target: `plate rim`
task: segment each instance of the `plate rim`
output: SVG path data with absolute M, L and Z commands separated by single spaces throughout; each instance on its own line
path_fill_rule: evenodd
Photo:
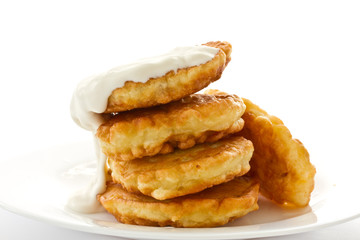
M 42 215 L 30 210 L 15 206 L 7 202 L 0 199 L 0 207 L 15 214 L 56 226 L 72 230 L 103 235 L 131 238 L 152 239 L 166 239 L 170 238 L 175 239 L 187 239 L 190 237 L 198 239 L 236 239 L 255 238 L 281 236 L 306 232 L 343 223 L 360 217 L 360 211 L 335 219 L 332 219 L 319 222 L 318 221 L 309 224 L 296 226 L 291 226 L 287 228 L 279 228 L 271 230 L 249 231 L 235 231 L 244 226 L 228 226 L 216 228 L 211 228 L 213 231 L 207 233 L 205 229 L 209 230 L 210 228 L 193 228 L 199 231 L 195 232 L 186 228 L 172 228 L 174 231 L 163 231 L 155 232 L 149 230 L 154 228 L 159 229 L 167 229 L 165 228 L 155 227 L 137 226 L 143 228 L 148 228 L 148 230 L 143 229 L 139 230 L 112 228 L 94 224 L 94 225 L 85 222 L 76 224 L 72 222 L 67 222 L 60 218 L 53 218 L 48 215 Z M 39 153 L 49 152 L 55 149 L 63 148 L 69 146 L 80 145 L 84 145 L 88 146 L 89 142 L 80 142 L 57 145 L 34 152 L 15 157 L 12 159 L 22 159 L 26 156 L 35 155 Z M 64 212 L 63 208 L 52 205 L 47 206 L 59 210 L 59 209 Z M 247 226 L 259 226 L 268 224 L 270 223 L 260 223 L 262 224 L 246 225 Z M 278 221 L 270 222 L 271 223 L 287 221 L 288 219 L 283 219 Z M 306 213 L 289 219 L 291 219 L 303 216 L 309 213 Z M 232 229 L 228 232 L 224 232 L 224 228 Z M 127 224 L 118 223 L 126 227 Z M 215 229 L 223 229 L 220 231 L 214 230 Z M 310 213 L 315 213 L 313 209 Z M 0 162 L 2 165 L 6 162 Z
M 34 214 L 30 211 L 29 211 L 14 207 L 0 200 L 0 207 L 9 212 L 28 218 L 59 227 L 87 233 L 93 233 L 102 235 L 122 237 L 133 239 L 137 239 L 137 238 L 153 240 L 154 239 L 167 239 L 171 236 L 171 239 L 188 239 L 191 237 L 198 239 L 252 239 L 266 237 L 282 236 L 312 231 L 318 229 L 332 226 L 344 223 L 360 217 L 360 213 L 356 213 L 353 215 L 339 219 L 336 221 L 329 221 L 325 222 L 299 226 L 284 230 L 285 229 L 277 229 L 270 231 L 262 232 L 262 231 L 255 233 L 255 231 L 249 232 L 243 232 L 239 231 L 236 233 L 232 231 L 227 233 L 220 233 L 212 232 L 211 234 L 195 233 L 186 232 L 186 228 L 176 230 L 183 230 L 185 231 L 167 232 L 162 231 L 155 234 L 158 235 L 153 236 L 154 232 L 144 230 L 140 232 L 129 230 L 110 228 L 113 231 L 101 231 L 101 226 L 94 227 L 88 224 L 84 225 L 77 225 L 40 215 Z M 193 229 L 205 230 L 210 228 L 195 228 Z M 224 227 L 227 228 L 231 228 L 234 230 L 240 227 Z M 159 227 L 148 227 L 151 228 L 161 228 Z M 285 219 L 280 221 L 286 221 Z M 128 224 L 122 224 L 126 226 Z M 126 234 L 132 234 L 130 236 Z

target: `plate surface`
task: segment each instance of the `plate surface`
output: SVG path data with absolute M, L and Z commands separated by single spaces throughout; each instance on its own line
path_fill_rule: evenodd
M 350 171 L 339 171 L 332 161 L 313 161 L 317 169 L 316 184 L 309 206 L 303 209 L 284 209 L 262 198 L 259 199 L 260 209 L 222 227 L 203 229 L 184 229 L 137 226 L 118 223 L 111 215 L 106 213 L 90 214 L 80 214 L 70 211 L 65 207 L 69 195 L 87 185 L 91 180 L 95 172 L 95 158 L 93 152 L 93 145 L 89 143 L 77 143 L 59 146 L 19 157 L 1 163 L 0 170 L 0 206 L 15 213 L 54 224 L 59 226 L 81 231 L 131 238 L 152 239 L 237 239 L 284 235 L 308 231 L 344 222 L 360 216 L 360 209 L 359 205 L 360 195 L 358 191 L 354 191 L 351 182 L 359 182 L 360 177 Z

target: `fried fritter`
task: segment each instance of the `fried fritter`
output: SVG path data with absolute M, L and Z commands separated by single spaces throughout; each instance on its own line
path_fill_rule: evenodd
M 108 212 L 114 215 L 116 219 L 120 222 L 128 224 L 158 226 L 191 227 L 211 227 L 223 225 L 250 212 L 259 209 L 257 205 L 259 186 L 254 180 L 247 178 L 241 177 L 205 190 L 199 193 L 189 195 L 168 200 L 160 201 L 144 195 L 127 192 L 120 184 L 108 183 L 106 192 L 98 195 L 98 199 Z
M 129 192 L 139 192 L 153 197 L 159 200 L 163 200 L 201 191 L 207 188 L 230 180 L 237 176 L 240 176 L 248 172 L 250 168 L 249 162 L 253 152 L 253 145 L 250 141 L 238 136 L 231 137 L 222 139 L 216 142 L 200 144 L 185 150 L 176 150 L 175 152 L 164 155 L 158 155 L 151 157 L 146 157 L 125 162 L 117 161 L 109 158 L 109 164 L 113 181 L 122 184 Z
M 311 193 L 314 187 L 314 176 L 316 171 L 309 158 L 309 153 L 301 142 L 297 139 L 292 138 L 290 131 L 279 118 L 271 115 L 247 99 L 243 98 L 246 108 L 243 118 L 245 122 L 244 128 L 239 134 L 252 141 L 254 145 L 254 153 L 250 163 L 251 167 L 250 174 L 257 178 L 260 183 L 260 192 L 265 196 L 280 204 L 290 207 L 303 207 L 309 204 Z M 207 90 L 206 94 L 227 94 L 216 90 Z
M 210 42 L 202 45 L 219 48 L 218 52 L 212 60 L 200 65 L 182 69 L 179 69 L 176 73 L 172 71 L 161 77 L 151 79 L 144 83 L 129 81 L 127 81 L 123 87 L 115 89 L 109 97 L 108 100 L 108 104 L 105 113 L 117 112 L 129 110 L 137 108 L 143 108 L 168 103 L 172 101 L 177 100 L 194 93 L 204 88 L 221 77 L 223 71 L 231 58 L 230 56 L 232 48 L 230 43 L 224 42 Z
M 107 156 L 119 160 L 126 161 L 147 156 L 151 156 L 161 153 L 163 154 L 171 152 L 176 148 L 184 149 L 192 147 L 197 143 L 209 142 L 213 142 L 227 135 L 240 131 L 244 123 L 241 117 L 245 110 L 245 106 L 242 100 L 238 97 L 234 95 L 218 96 L 199 94 L 193 94 L 178 101 L 146 109 L 137 109 L 119 113 L 106 122 L 98 128 L 97 134 L 102 150 Z
M 247 109 L 243 117 L 246 123 L 244 129 L 241 134 L 251 140 L 254 144 L 255 148 L 254 155 L 251 162 L 252 174 L 260 181 L 262 194 L 280 204 L 292 207 L 303 207 L 309 204 L 311 192 L 314 188 L 314 176 L 316 171 L 313 165 L 310 163 L 309 154 L 305 147 L 298 139 L 294 139 L 288 129 L 279 118 L 272 116 L 248 100 L 243 98 L 246 105 Z

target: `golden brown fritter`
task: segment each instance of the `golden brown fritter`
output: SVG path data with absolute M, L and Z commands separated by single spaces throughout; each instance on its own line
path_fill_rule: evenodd
M 250 212 L 259 209 L 257 205 L 259 186 L 254 180 L 247 178 L 241 177 L 228 182 L 205 190 L 199 193 L 189 195 L 169 200 L 160 201 L 144 195 L 127 192 L 120 184 L 108 183 L 106 192 L 98 195 L 98 199 L 108 212 L 114 215 L 119 222 L 128 224 L 158 226 L 191 227 L 211 227 L 223 225 Z
M 240 134 L 251 140 L 254 144 L 255 149 L 253 157 L 251 161 L 252 174 L 260 181 L 262 194 L 280 204 L 292 207 L 303 207 L 309 204 L 311 193 L 314 187 L 314 180 L 315 170 L 314 166 L 310 163 L 309 154 L 305 147 L 298 139 L 294 139 L 288 129 L 279 118 L 270 115 L 247 99 L 243 99 L 247 107 L 246 111 L 243 117 L 246 123 L 244 129 Z
M 237 176 L 243 175 L 249 171 L 250 167 L 249 163 L 254 149 L 251 141 L 239 136 L 232 136 L 213 143 L 208 143 L 200 144 L 185 150 L 176 150 L 175 152 L 164 155 L 158 155 L 151 157 L 146 157 L 125 162 L 109 159 L 109 165 L 112 172 L 112 178 L 114 182 L 121 183 L 129 192 L 139 192 L 153 197 L 159 200 L 163 200 L 201 191 L 207 188 L 230 180 Z
M 213 142 L 227 135 L 240 131 L 243 126 L 243 121 L 241 117 L 245 110 L 245 106 L 242 100 L 238 97 L 234 95 L 218 96 L 199 94 L 193 94 L 178 101 L 146 109 L 138 109 L 119 113 L 99 127 L 97 134 L 102 150 L 107 156 L 119 160 L 126 161 L 146 156 L 150 156 L 172 152 L 176 148 L 184 149 L 192 147 L 197 143 L 209 142 Z
M 231 44 L 226 42 L 211 42 L 203 45 L 219 48 L 218 52 L 212 60 L 198 66 L 180 69 L 176 73 L 172 71 L 161 77 L 149 79 L 146 83 L 127 81 L 123 87 L 115 89 L 109 97 L 108 100 L 108 104 L 105 113 L 118 112 L 139 108 L 143 108 L 168 103 L 172 101 L 177 100 L 194 93 L 204 88 L 221 77 L 221 75 L 227 64 L 231 58 Z
M 314 187 L 314 176 L 316 171 L 309 158 L 309 153 L 301 142 L 297 139 L 292 138 L 290 131 L 279 118 L 271 115 L 247 99 L 243 98 L 246 108 L 243 118 L 245 122 L 244 128 L 239 134 L 252 141 L 254 145 L 254 153 L 250 163 L 251 167 L 250 174 L 258 179 L 261 186 L 260 190 L 262 194 L 280 204 L 290 207 L 303 207 L 309 204 L 311 193 Z M 207 90 L 206 94 L 213 94 L 222 95 L 226 93 L 215 90 Z

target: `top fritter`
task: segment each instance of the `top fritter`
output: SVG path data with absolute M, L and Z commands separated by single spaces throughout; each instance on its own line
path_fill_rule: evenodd
M 96 75 L 83 80 L 78 86 L 74 93 L 71 105 L 72 116 L 75 122 L 82 127 L 89 130 L 94 131 L 103 123 L 102 113 L 120 112 L 138 108 L 144 108 L 167 103 L 177 100 L 196 92 L 206 87 L 212 82 L 218 80 L 230 59 L 232 48 L 230 44 L 226 42 L 210 42 L 200 46 L 182 47 L 176 48 L 168 53 L 156 57 L 144 59 L 134 63 L 117 67 L 101 74 Z
M 146 83 L 130 81 L 132 80 L 126 81 L 123 87 L 114 90 L 108 99 L 108 104 L 105 113 L 118 112 L 139 108 L 143 108 L 168 103 L 172 101 L 177 100 L 196 92 L 204 88 L 214 81 L 218 80 L 230 59 L 232 47 L 228 42 L 210 42 L 202 45 L 218 49 L 215 51 L 205 48 L 208 51 L 212 53 L 217 53 L 210 60 L 202 64 L 186 67 L 168 71 L 165 75 L 158 77 L 150 78 Z M 188 59 L 192 51 L 197 51 L 200 49 L 191 49 L 185 54 L 190 54 L 186 56 L 171 56 L 171 61 L 182 62 Z M 157 67 L 155 62 L 149 67 Z

